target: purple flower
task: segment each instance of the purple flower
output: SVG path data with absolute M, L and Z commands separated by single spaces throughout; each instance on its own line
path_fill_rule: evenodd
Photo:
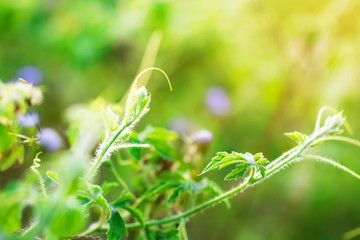
M 29 112 L 24 115 L 20 116 L 18 119 L 19 125 L 23 127 L 30 127 L 34 126 L 39 123 L 39 117 L 38 113 L 34 112 Z
M 203 129 L 196 132 L 192 134 L 193 141 L 201 145 L 207 145 L 211 143 L 213 139 L 213 134 L 208 130 Z
M 213 86 L 208 89 L 206 93 L 206 100 L 205 98 L 206 105 L 210 112 L 215 115 L 222 116 L 227 116 L 230 114 L 231 110 L 231 102 L 229 96 L 227 92 L 223 87 L 217 86 Z
M 169 129 L 175 132 L 179 135 L 185 135 L 191 133 L 194 127 L 192 122 L 191 121 L 187 119 L 182 117 L 179 117 L 172 120 L 169 125 Z
M 42 128 L 39 133 L 38 136 L 40 143 L 43 146 L 47 149 L 51 151 L 55 151 L 57 150 L 62 146 L 62 142 L 61 138 L 57 132 L 51 128 Z
M 17 75 L 18 78 L 21 78 L 34 85 L 37 85 L 41 83 L 43 79 L 43 75 L 42 71 L 38 68 L 34 66 L 28 65 L 29 66 L 25 66 L 19 69 Z

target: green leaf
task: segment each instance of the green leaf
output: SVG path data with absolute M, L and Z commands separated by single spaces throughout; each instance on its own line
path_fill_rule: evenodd
M 56 205 L 56 211 L 52 213 L 53 217 L 53 221 L 51 222 L 50 227 L 52 234 L 58 237 L 66 237 L 77 234 L 81 231 L 83 227 L 85 222 L 85 218 L 84 213 L 82 210 L 82 206 L 71 201 L 67 201 L 64 206 L 60 204 Z
M 284 135 L 291 139 L 295 141 L 299 144 L 303 144 L 307 138 L 308 137 L 304 134 L 297 131 L 292 132 L 284 133 Z
M 106 194 L 113 189 L 119 186 L 120 185 L 116 182 L 104 182 L 101 187 L 102 189 L 102 191 L 104 195 Z
M 46 174 L 51 180 L 58 184 L 60 183 L 60 181 L 57 173 L 53 171 L 47 171 Z
M 1 138 L 0 139 L 0 157 L 2 153 L 10 149 L 10 146 L 14 143 L 16 139 L 15 136 L 11 135 L 8 133 L 8 129 L 5 125 L 1 124 L 0 125 L 0 134 Z
M 225 180 L 236 179 L 240 178 L 245 176 L 248 171 L 251 167 L 256 167 L 254 171 L 258 170 L 262 176 L 265 176 L 266 167 L 261 166 L 270 162 L 264 157 L 262 153 L 257 153 L 253 155 L 247 152 L 245 154 L 234 152 L 230 154 L 225 152 L 218 152 L 217 154 L 205 168 L 202 172 L 202 174 L 206 172 L 217 168 L 221 169 L 229 165 L 237 163 L 236 168 L 231 171 L 227 176 L 226 174 Z
M 174 146 L 170 144 L 178 138 L 177 134 L 176 133 L 166 129 L 160 128 L 150 127 L 149 125 L 144 131 L 139 134 L 139 138 L 141 142 L 148 143 L 154 147 L 163 157 L 167 158 L 174 159 L 176 155 L 176 152 Z
M 181 186 L 177 188 L 173 191 L 173 192 L 171 196 L 169 198 L 167 202 L 168 203 L 170 203 L 177 199 L 185 190 L 186 189 L 182 186 Z
M 95 199 L 95 202 L 102 207 L 110 211 L 110 206 L 106 200 L 103 196 L 103 195 L 99 193 Z
M 9 168 L 15 164 L 17 162 L 21 163 L 23 162 L 24 154 L 24 146 L 20 144 L 16 144 L 12 146 L 12 149 L 5 153 L 0 152 L 0 171 L 3 171 Z
M 149 197 L 160 194 L 170 189 L 176 188 L 180 186 L 182 186 L 183 183 L 176 181 L 169 181 L 165 182 L 160 182 L 160 183 L 149 190 L 148 191 L 145 195 L 147 196 L 145 197 Z
M 202 172 L 201 174 L 202 174 L 211 170 L 215 169 L 219 167 L 221 168 L 228 165 L 232 164 L 236 162 L 244 161 L 245 159 L 241 154 L 234 152 L 233 152 L 230 154 L 226 152 L 218 152 L 216 156 L 212 158 L 211 162 L 208 164 Z
M 126 107 L 124 120 L 123 123 L 130 125 L 135 122 L 139 120 L 145 114 L 149 111 L 148 105 L 150 101 L 150 93 L 148 93 L 145 87 L 141 87 L 140 89 L 137 89 L 136 85 L 136 81 L 132 87 L 129 94 Z
M 116 209 L 112 209 L 111 212 L 110 218 L 107 221 L 108 225 L 109 223 L 109 228 L 107 232 L 106 232 L 108 240 L 119 240 L 123 235 L 127 236 L 127 230 L 126 228 L 124 219 L 122 218 L 120 214 Z
M 257 165 L 263 164 L 267 164 L 271 162 L 269 161 L 265 158 L 262 158 L 257 161 L 256 162 Z
M 265 179 L 266 174 L 265 171 L 266 173 L 266 168 L 262 166 L 258 166 L 260 173 L 263 179 L 264 177 Z
M 172 172 L 166 171 L 162 172 L 157 176 L 157 178 L 158 180 L 162 182 L 169 181 L 185 182 L 186 180 L 182 173 L 183 172 L 177 171 Z
M 342 132 L 341 128 L 343 125 L 345 121 L 345 119 L 342 115 L 342 112 L 339 113 L 328 117 L 327 117 L 322 128 L 325 131 L 329 134 L 331 135 L 336 134 L 338 134 Z
M 233 170 L 227 175 L 226 174 L 225 180 L 238 179 L 240 177 L 244 177 L 249 168 L 250 168 L 251 164 L 250 163 L 246 163 L 244 164 L 239 164 L 235 166 L 237 167 Z
M 89 189 L 90 193 L 90 197 L 92 201 L 88 204 L 96 204 L 100 206 L 109 211 L 112 209 L 110 209 L 110 205 L 107 201 L 102 194 L 102 189 L 100 186 L 96 185 L 90 185 Z
M 85 205 L 91 202 L 93 200 L 87 197 L 82 195 L 78 195 L 77 197 L 76 195 L 76 199 L 83 205 Z
M 13 202 L 7 203 L 2 201 L 2 205 L 0 208 L 0 229 L 2 229 L 7 232 L 10 233 L 20 230 L 21 226 L 21 212 L 23 208 L 22 204 L 18 202 Z
M 112 203 L 111 205 L 115 207 L 121 207 L 126 206 L 124 205 L 135 198 L 135 197 L 131 192 L 124 190 L 121 194 L 119 198 Z
M 105 108 L 107 109 L 102 108 L 103 117 L 105 122 L 105 126 L 106 136 L 108 137 L 112 131 L 116 130 L 116 129 L 119 125 L 119 117 L 112 111 L 110 107 Z
M 122 208 L 129 212 L 133 217 L 137 219 L 139 223 L 143 226 L 144 224 L 144 219 L 142 214 L 140 210 L 136 208 L 126 205 L 121 207 Z
M 130 147 L 129 150 L 131 155 L 137 160 L 141 160 L 141 152 L 142 148 L 140 147 Z M 138 134 L 134 131 L 133 130 L 130 136 L 129 139 L 132 143 L 138 144 L 141 144 L 141 142 L 138 137 Z

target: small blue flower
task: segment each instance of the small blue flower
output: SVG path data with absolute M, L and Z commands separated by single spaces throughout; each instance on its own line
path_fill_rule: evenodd
M 43 74 L 41 70 L 34 66 L 28 65 L 19 69 L 17 75 L 18 78 L 21 78 L 34 85 L 38 85 L 42 82 L 43 78 Z
M 187 135 L 191 133 L 193 131 L 194 127 L 192 122 L 186 118 L 182 117 L 180 117 L 173 119 L 169 124 L 169 129 L 175 132 L 179 135 Z
M 54 130 L 51 128 L 42 128 L 39 133 L 38 136 L 40 143 L 43 146 L 47 149 L 51 151 L 55 151 L 59 149 L 62 145 L 62 140 L 58 133 Z
M 18 119 L 19 125 L 22 127 L 30 127 L 34 126 L 39 123 L 39 117 L 38 113 L 34 112 L 29 112 L 24 115 L 20 116 Z
M 210 144 L 213 140 L 213 134 L 208 130 L 203 129 L 198 131 L 197 131 L 192 135 L 193 141 L 199 144 L 200 145 L 206 145 Z
M 217 86 L 213 86 L 208 89 L 206 93 L 206 97 L 205 102 L 207 107 L 212 114 L 219 116 L 227 116 L 230 114 L 231 110 L 231 102 L 229 96 L 227 92 L 223 87 Z

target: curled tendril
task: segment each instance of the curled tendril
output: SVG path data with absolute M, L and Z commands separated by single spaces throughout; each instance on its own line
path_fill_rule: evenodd
M 136 79 L 135 79 L 133 84 L 137 85 L 136 84 L 137 82 L 142 75 L 149 71 L 156 70 L 160 72 L 165 76 L 167 80 L 171 91 L 172 91 L 172 86 L 169 78 L 165 72 L 161 69 L 156 67 L 150 67 L 148 68 L 147 68 L 143 70 L 137 75 Z
M 42 161 L 37 157 L 43 152 L 38 152 L 35 157 L 33 161 L 33 163 L 31 167 L 30 168 L 33 173 L 37 176 L 43 193 L 44 197 L 47 198 L 47 195 L 44 184 L 42 177 L 38 169 L 40 167 L 40 163 Z

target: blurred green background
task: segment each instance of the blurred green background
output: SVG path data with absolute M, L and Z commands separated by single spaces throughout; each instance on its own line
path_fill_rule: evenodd
M 354 138 L 360 139 L 360 64 L 360 2 L 353 0 L 301 0 L 292 1 L 278 0 L 171 1 L 159 0 L 0 0 L 0 80 L 9 82 L 19 77 L 34 77 L 45 89 L 44 103 L 38 108 L 41 126 L 55 128 L 61 135 L 65 135 L 64 110 L 75 103 L 88 102 L 99 96 L 110 102 L 119 101 L 125 93 L 138 71 L 147 45 L 154 42 L 152 58 L 157 58 L 153 65 L 164 70 L 170 77 L 174 91 L 170 92 L 161 73 L 153 73 L 148 85 L 153 97 L 150 113 L 143 120 L 144 124 L 168 127 L 177 119 L 185 118 L 199 129 L 209 129 L 215 137 L 203 164 L 204 166 L 217 151 L 262 152 L 271 160 L 294 145 L 281 133 L 296 130 L 311 133 L 319 107 L 328 105 L 343 109 L 354 132 Z M 344 233 L 360 226 L 360 188 L 357 180 L 337 169 L 315 162 L 300 162 L 263 183 L 233 198 L 231 211 L 220 204 L 193 217 L 188 225 L 190 239 L 278 239 L 341 239 Z M 359 149 L 340 143 L 327 143 L 318 150 L 322 155 L 331 157 L 360 173 Z M 208 176 L 221 184 L 224 174 L 213 172 Z M 236 182 L 224 182 L 225 189 L 235 186 Z M 162 40 L 156 57 L 156 45 Z

